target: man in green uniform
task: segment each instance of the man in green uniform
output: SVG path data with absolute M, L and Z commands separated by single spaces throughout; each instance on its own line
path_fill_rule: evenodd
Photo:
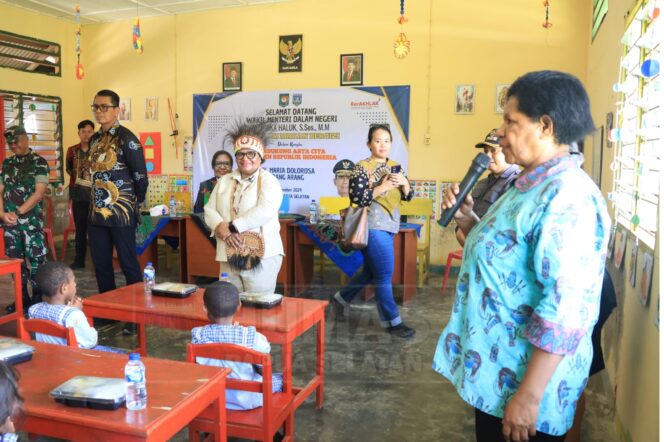
M 41 301 L 41 297 L 35 290 L 35 284 L 31 277 L 46 260 L 47 251 L 44 230 L 41 201 L 47 189 L 49 174 L 48 164 L 45 159 L 30 150 L 28 135 L 22 126 L 12 126 L 3 133 L 7 143 L 14 155 L 4 160 L 0 172 L 0 222 L 4 228 L 5 252 L 7 256 L 24 260 L 22 264 L 22 296 L 24 308 Z M 31 301 L 28 290 L 28 280 L 33 289 L 33 296 Z M 7 306 L 7 312 L 15 311 L 15 304 Z

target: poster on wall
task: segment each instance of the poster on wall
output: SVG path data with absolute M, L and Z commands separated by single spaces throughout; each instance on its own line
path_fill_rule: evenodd
M 337 191 L 333 182 L 333 167 L 340 159 L 349 159 L 356 162 L 369 156 L 366 141 L 369 125 L 377 123 L 388 123 L 393 137 L 390 155 L 408 172 L 410 86 L 391 86 L 386 87 L 354 87 L 318 89 L 261 91 L 194 95 L 194 125 L 193 188 L 197 190 L 199 183 L 211 176 L 210 162 L 213 153 L 222 148 L 232 152 L 231 146 L 224 146 L 224 138 L 228 126 L 239 116 L 261 119 L 273 123 L 275 132 L 272 143 L 266 148 L 264 168 L 277 177 L 285 194 L 290 198 L 290 213 L 307 213 L 311 199 L 319 200 L 320 196 L 337 196 Z
M 130 121 L 131 119 L 131 99 L 129 98 L 125 98 L 120 100 L 119 108 L 120 110 L 118 117 L 119 121 Z
M 157 175 L 161 174 L 161 132 L 141 132 L 139 135 L 139 139 L 143 148 L 144 155 L 146 163 L 146 168 L 149 175 Z
M 466 84 L 467 85 L 458 85 L 456 88 L 456 92 L 455 113 L 460 114 L 472 114 L 474 111 L 475 90 L 475 86 Z
M 641 261 L 642 262 L 638 290 L 641 303 L 644 307 L 648 305 L 651 289 L 654 259 L 652 253 L 648 252 L 644 252 Z M 659 311 L 656 312 L 656 317 L 659 318 Z
M 187 136 L 189 137 L 184 137 L 183 146 L 183 170 L 186 172 L 193 172 L 193 137 Z
M 506 103 L 507 99 L 507 93 L 511 84 L 499 84 L 496 86 L 495 107 L 495 112 L 501 114 L 504 112 L 504 107 Z
M 158 121 L 158 101 L 159 101 L 158 97 L 146 97 L 145 102 L 145 119 L 149 120 Z
M 618 229 L 616 235 L 614 249 L 614 264 L 615 268 L 619 270 L 621 269 L 625 251 L 626 249 L 627 235 L 627 231 L 624 229 Z
M 638 250 L 638 239 L 634 236 L 631 247 L 631 254 L 629 272 L 629 282 L 632 287 L 636 287 L 637 262 Z
M 288 35 L 279 37 L 279 72 L 302 72 L 303 46 L 303 37 L 301 33 L 300 35 Z

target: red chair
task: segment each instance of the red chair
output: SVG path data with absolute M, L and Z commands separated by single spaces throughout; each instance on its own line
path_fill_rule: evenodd
M 444 275 L 441 290 L 441 294 L 444 294 L 446 287 L 451 267 L 452 259 L 462 260 L 463 252 L 463 248 L 449 253 L 447 258 Z
M 68 242 L 68 238 L 69 234 L 75 234 L 76 230 L 73 216 L 72 201 L 71 198 L 68 202 L 68 225 L 63 231 L 63 242 L 61 256 L 61 261 L 64 261 Z
M 53 261 L 57 261 L 56 251 L 54 243 L 52 227 L 53 227 L 53 204 L 51 196 L 46 196 L 43 198 L 44 202 L 44 207 L 46 214 L 44 221 L 44 232 L 48 246 L 50 250 L 52 255 Z
M 226 378 L 226 388 L 247 391 L 263 393 L 263 406 L 252 410 L 226 410 L 227 416 L 227 435 L 236 437 L 267 442 L 272 442 L 275 433 L 283 426 L 285 431 L 284 442 L 293 442 L 293 393 L 272 393 L 272 368 L 270 355 L 262 353 L 235 344 L 194 344 L 188 343 L 186 350 L 186 361 L 195 363 L 197 357 L 211 358 L 262 365 L 263 369 L 263 382 L 246 381 Z M 210 407 L 189 425 L 189 440 L 198 440 L 195 432 L 214 432 L 214 421 L 210 414 L 212 410 Z
M 4 231 L 1 227 L 0 229 L 0 258 L 5 258 L 7 257 L 5 253 L 4 233 Z
M 78 348 L 78 344 L 73 327 L 65 327 L 51 321 L 39 319 L 29 319 L 19 318 L 19 328 L 19 338 L 27 340 L 31 339 L 29 332 L 45 334 L 66 340 L 68 346 Z

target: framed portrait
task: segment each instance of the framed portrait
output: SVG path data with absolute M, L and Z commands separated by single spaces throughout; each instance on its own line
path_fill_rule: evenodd
M 460 114 L 470 114 L 474 113 L 475 86 L 466 84 L 466 85 L 456 85 L 455 113 Z
M 242 62 L 230 62 L 228 63 L 222 63 L 223 91 L 242 91 Z
M 363 54 L 342 54 L 340 57 L 340 86 L 363 85 Z
M 496 84 L 495 105 L 495 112 L 501 114 L 504 112 L 504 107 L 507 100 L 507 93 L 511 84 Z
M 145 119 L 148 120 L 158 121 L 158 104 L 159 100 L 158 97 L 145 97 Z
M 302 72 L 303 50 L 303 34 L 291 35 L 279 36 L 279 72 Z
M 641 274 L 640 274 L 638 290 L 641 303 L 644 307 L 648 305 L 651 289 L 654 260 L 652 253 L 648 252 L 644 252 L 641 261 Z M 659 325 L 659 309 L 656 310 L 656 324 Z M 659 306 L 659 298 L 658 300 L 658 308 Z
M 120 100 L 119 108 L 120 108 L 119 116 L 118 117 L 119 121 L 130 121 L 131 119 L 131 99 L 129 98 L 125 98 Z

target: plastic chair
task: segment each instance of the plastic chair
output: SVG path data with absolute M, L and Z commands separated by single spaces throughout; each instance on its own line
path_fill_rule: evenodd
M 65 327 L 49 320 L 37 319 L 29 319 L 19 318 L 19 339 L 30 340 L 30 332 L 45 334 L 66 340 L 68 346 L 78 348 L 78 344 L 73 327 Z
M 49 249 L 50 249 L 53 261 L 57 261 L 56 251 L 54 243 L 53 234 L 53 202 L 51 196 L 46 196 L 42 199 L 44 200 L 45 212 L 46 215 L 44 221 L 44 232 Z
M 404 202 L 401 207 L 401 215 L 423 217 L 424 219 L 418 240 L 417 247 L 417 262 L 418 280 L 417 287 L 420 288 L 428 281 L 430 262 L 430 242 L 431 218 L 433 211 L 433 203 L 432 199 L 426 198 L 415 198 L 408 202 Z
M 5 253 L 4 233 L 4 231 L 1 227 L 0 229 L 0 258 L 5 258 L 7 257 Z
M 226 378 L 226 389 L 231 389 L 263 393 L 263 406 L 252 410 L 227 410 L 227 435 L 236 437 L 267 442 L 272 442 L 275 433 L 283 426 L 285 431 L 283 442 L 293 442 L 293 393 L 272 393 L 272 368 L 270 355 L 258 352 L 239 345 L 214 343 L 210 344 L 194 344 L 188 343 L 186 350 L 186 361 L 195 363 L 197 357 L 211 358 L 262 365 L 263 369 L 263 382 L 248 381 Z M 196 432 L 213 432 L 214 423 L 210 407 L 189 425 L 189 440 L 196 440 Z
M 64 261 L 67 247 L 69 234 L 75 234 L 76 230 L 73 215 L 72 201 L 71 198 L 68 202 L 68 225 L 63 231 L 63 242 L 61 256 L 61 261 Z
M 446 287 L 451 267 L 452 259 L 462 260 L 463 252 L 463 248 L 449 253 L 447 258 L 444 275 L 441 290 L 441 294 L 444 294 Z

